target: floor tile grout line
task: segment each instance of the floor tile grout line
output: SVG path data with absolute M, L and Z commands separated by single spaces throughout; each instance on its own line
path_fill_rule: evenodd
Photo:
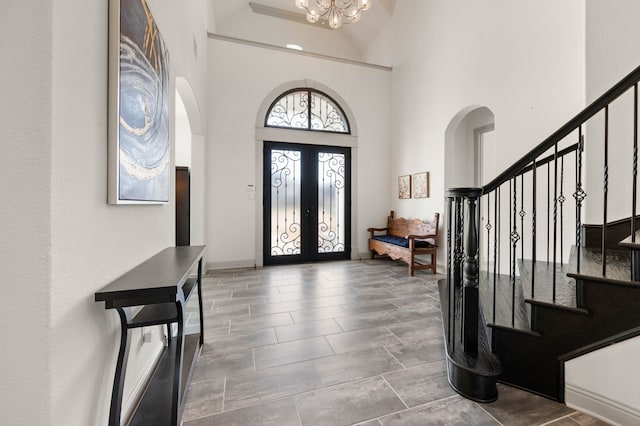
M 260 400 L 255 404 L 251 404 L 246 406 L 235 408 L 226 412 L 236 411 L 265 404 L 290 398 L 295 398 L 315 392 L 329 390 L 342 386 L 362 381 L 369 380 L 379 377 L 383 374 L 390 374 L 396 372 L 403 371 L 405 370 L 394 370 L 380 374 L 376 374 L 355 379 L 351 379 L 340 383 L 333 384 L 328 386 L 320 385 L 319 387 L 290 394 L 277 397 L 272 399 L 264 400 Z M 397 412 L 407 411 L 403 409 Z M 307 360 L 311 362 L 315 360 Z M 226 380 L 225 382 L 225 390 L 226 388 Z
M 224 408 L 226 397 L 226 393 L 227 377 L 224 378 L 223 391 L 222 406 L 221 413 L 224 412 Z
M 334 355 L 338 355 L 338 354 L 333 347 L 327 338 L 327 335 L 324 335 L 322 336 L 327 343 L 330 348 L 333 352 Z
M 399 371 L 407 370 L 407 367 L 396 357 L 392 354 L 386 346 L 382 346 L 385 351 L 402 366 L 402 370 L 396 370 Z M 390 374 L 388 373 L 383 373 L 386 374 Z
M 569 418 L 575 422 L 575 423 L 579 425 L 581 424 L 570 417 L 574 415 L 578 412 L 576 411 L 573 412 L 565 415 L 551 420 L 539 425 L 540 426 L 545 426 L 553 424 L 553 423 L 566 418 Z
M 436 403 L 442 401 L 458 397 L 461 395 L 456 394 L 450 396 L 438 399 L 421 404 L 401 410 L 400 410 L 377 417 L 376 419 L 381 426 L 382 424 L 381 419 L 392 415 L 404 413 L 411 411 L 416 411 L 422 408 Z M 503 426 L 505 425 L 500 425 Z
M 299 424 L 302 426 L 303 424 L 301 417 L 297 400 L 295 397 L 291 397 L 293 401 L 296 411 L 298 418 Z
M 479 408 L 499 424 L 499 425 L 504 426 L 505 426 L 504 424 L 497 419 L 479 403 L 470 400 L 473 404 Z
M 383 375 L 378 376 L 382 378 L 382 379 L 392 391 L 404 405 L 408 410 L 410 408 L 406 402 L 404 400 L 387 380 Z

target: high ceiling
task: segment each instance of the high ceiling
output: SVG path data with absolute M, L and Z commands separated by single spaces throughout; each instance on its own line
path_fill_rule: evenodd
M 310 51 L 358 60 L 362 60 L 365 53 L 377 39 L 389 22 L 394 10 L 396 0 L 373 0 L 370 10 L 363 12 L 360 22 L 341 26 L 343 27 L 331 31 L 326 24 L 320 26 L 306 23 L 303 11 L 295 7 L 295 0 L 210 0 L 212 9 L 209 26 L 210 32 L 242 39 L 281 46 L 290 43 L 298 44 Z

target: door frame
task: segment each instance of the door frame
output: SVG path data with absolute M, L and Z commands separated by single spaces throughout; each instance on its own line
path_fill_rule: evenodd
M 327 86 L 314 80 L 295 80 L 283 84 L 275 88 L 265 97 L 256 114 L 255 131 L 254 167 L 255 173 L 253 182 L 247 185 L 247 196 L 255 201 L 255 238 L 254 257 L 256 266 L 264 266 L 263 251 L 263 216 L 263 163 L 264 141 L 283 142 L 330 146 L 351 147 L 351 185 L 352 189 L 358 188 L 358 135 L 357 120 L 343 97 Z M 320 90 L 328 95 L 341 107 L 349 122 L 351 134 L 342 134 L 326 132 L 303 131 L 292 129 L 265 127 L 264 123 L 266 114 L 274 99 L 289 90 L 295 88 L 308 88 Z M 358 204 L 356 196 L 352 196 L 351 209 L 351 259 L 357 259 L 358 233 Z M 353 195 L 358 191 L 352 190 Z
M 263 152 L 263 249 L 263 260 L 270 265 L 336 260 L 351 259 L 351 222 L 352 166 L 350 147 L 265 141 Z M 271 249 L 266 245 L 271 236 L 270 213 L 272 202 L 269 195 L 271 190 L 270 182 L 265 179 L 271 166 L 271 157 L 268 153 L 268 145 L 273 149 L 300 151 L 301 155 L 301 186 L 299 215 L 300 221 L 301 232 L 301 253 L 297 255 L 271 257 L 267 252 Z M 332 253 L 321 253 L 317 252 L 318 244 L 318 222 L 320 206 L 318 204 L 318 161 L 313 157 L 320 152 L 345 154 L 344 191 L 344 214 L 343 221 L 345 251 Z M 309 186 L 305 187 L 303 182 L 307 182 Z M 303 217 L 303 213 L 307 209 L 307 214 Z M 265 257 L 269 257 L 269 262 L 266 262 Z
M 490 123 L 490 124 L 473 129 L 474 137 L 474 151 L 475 173 L 474 178 L 476 187 L 479 187 L 489 182 L 481 182 L 484 166 L 483 150 L 481 145 L 483 144 L 483 138 L 485 134 L 490 132 L 495 131 L 495 123 Z

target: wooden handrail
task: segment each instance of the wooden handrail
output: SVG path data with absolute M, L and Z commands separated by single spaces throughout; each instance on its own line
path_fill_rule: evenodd
M 639 66 L 593 102 L 564 125 L 517 161 L 494 179 L 482 188 L 485 194 L 494 190 L 504 183 L 511 179 L 538 157 L 544 153 L 608 105 L 634 86 L 640 79 L 640 66 Z

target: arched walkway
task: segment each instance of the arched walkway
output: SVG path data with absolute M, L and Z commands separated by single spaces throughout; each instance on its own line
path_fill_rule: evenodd
M 175 128 L 176 160 L 176 166 L 185 165 L 190 166 L 190 245 L 196 245 L 204 244 L 205 226 L 205 139 L 203 122 L 199 105 L 193 89 L 188 81 L 183 77 L 178 76 L 175 81 L 176 97 L 176 124 Z

